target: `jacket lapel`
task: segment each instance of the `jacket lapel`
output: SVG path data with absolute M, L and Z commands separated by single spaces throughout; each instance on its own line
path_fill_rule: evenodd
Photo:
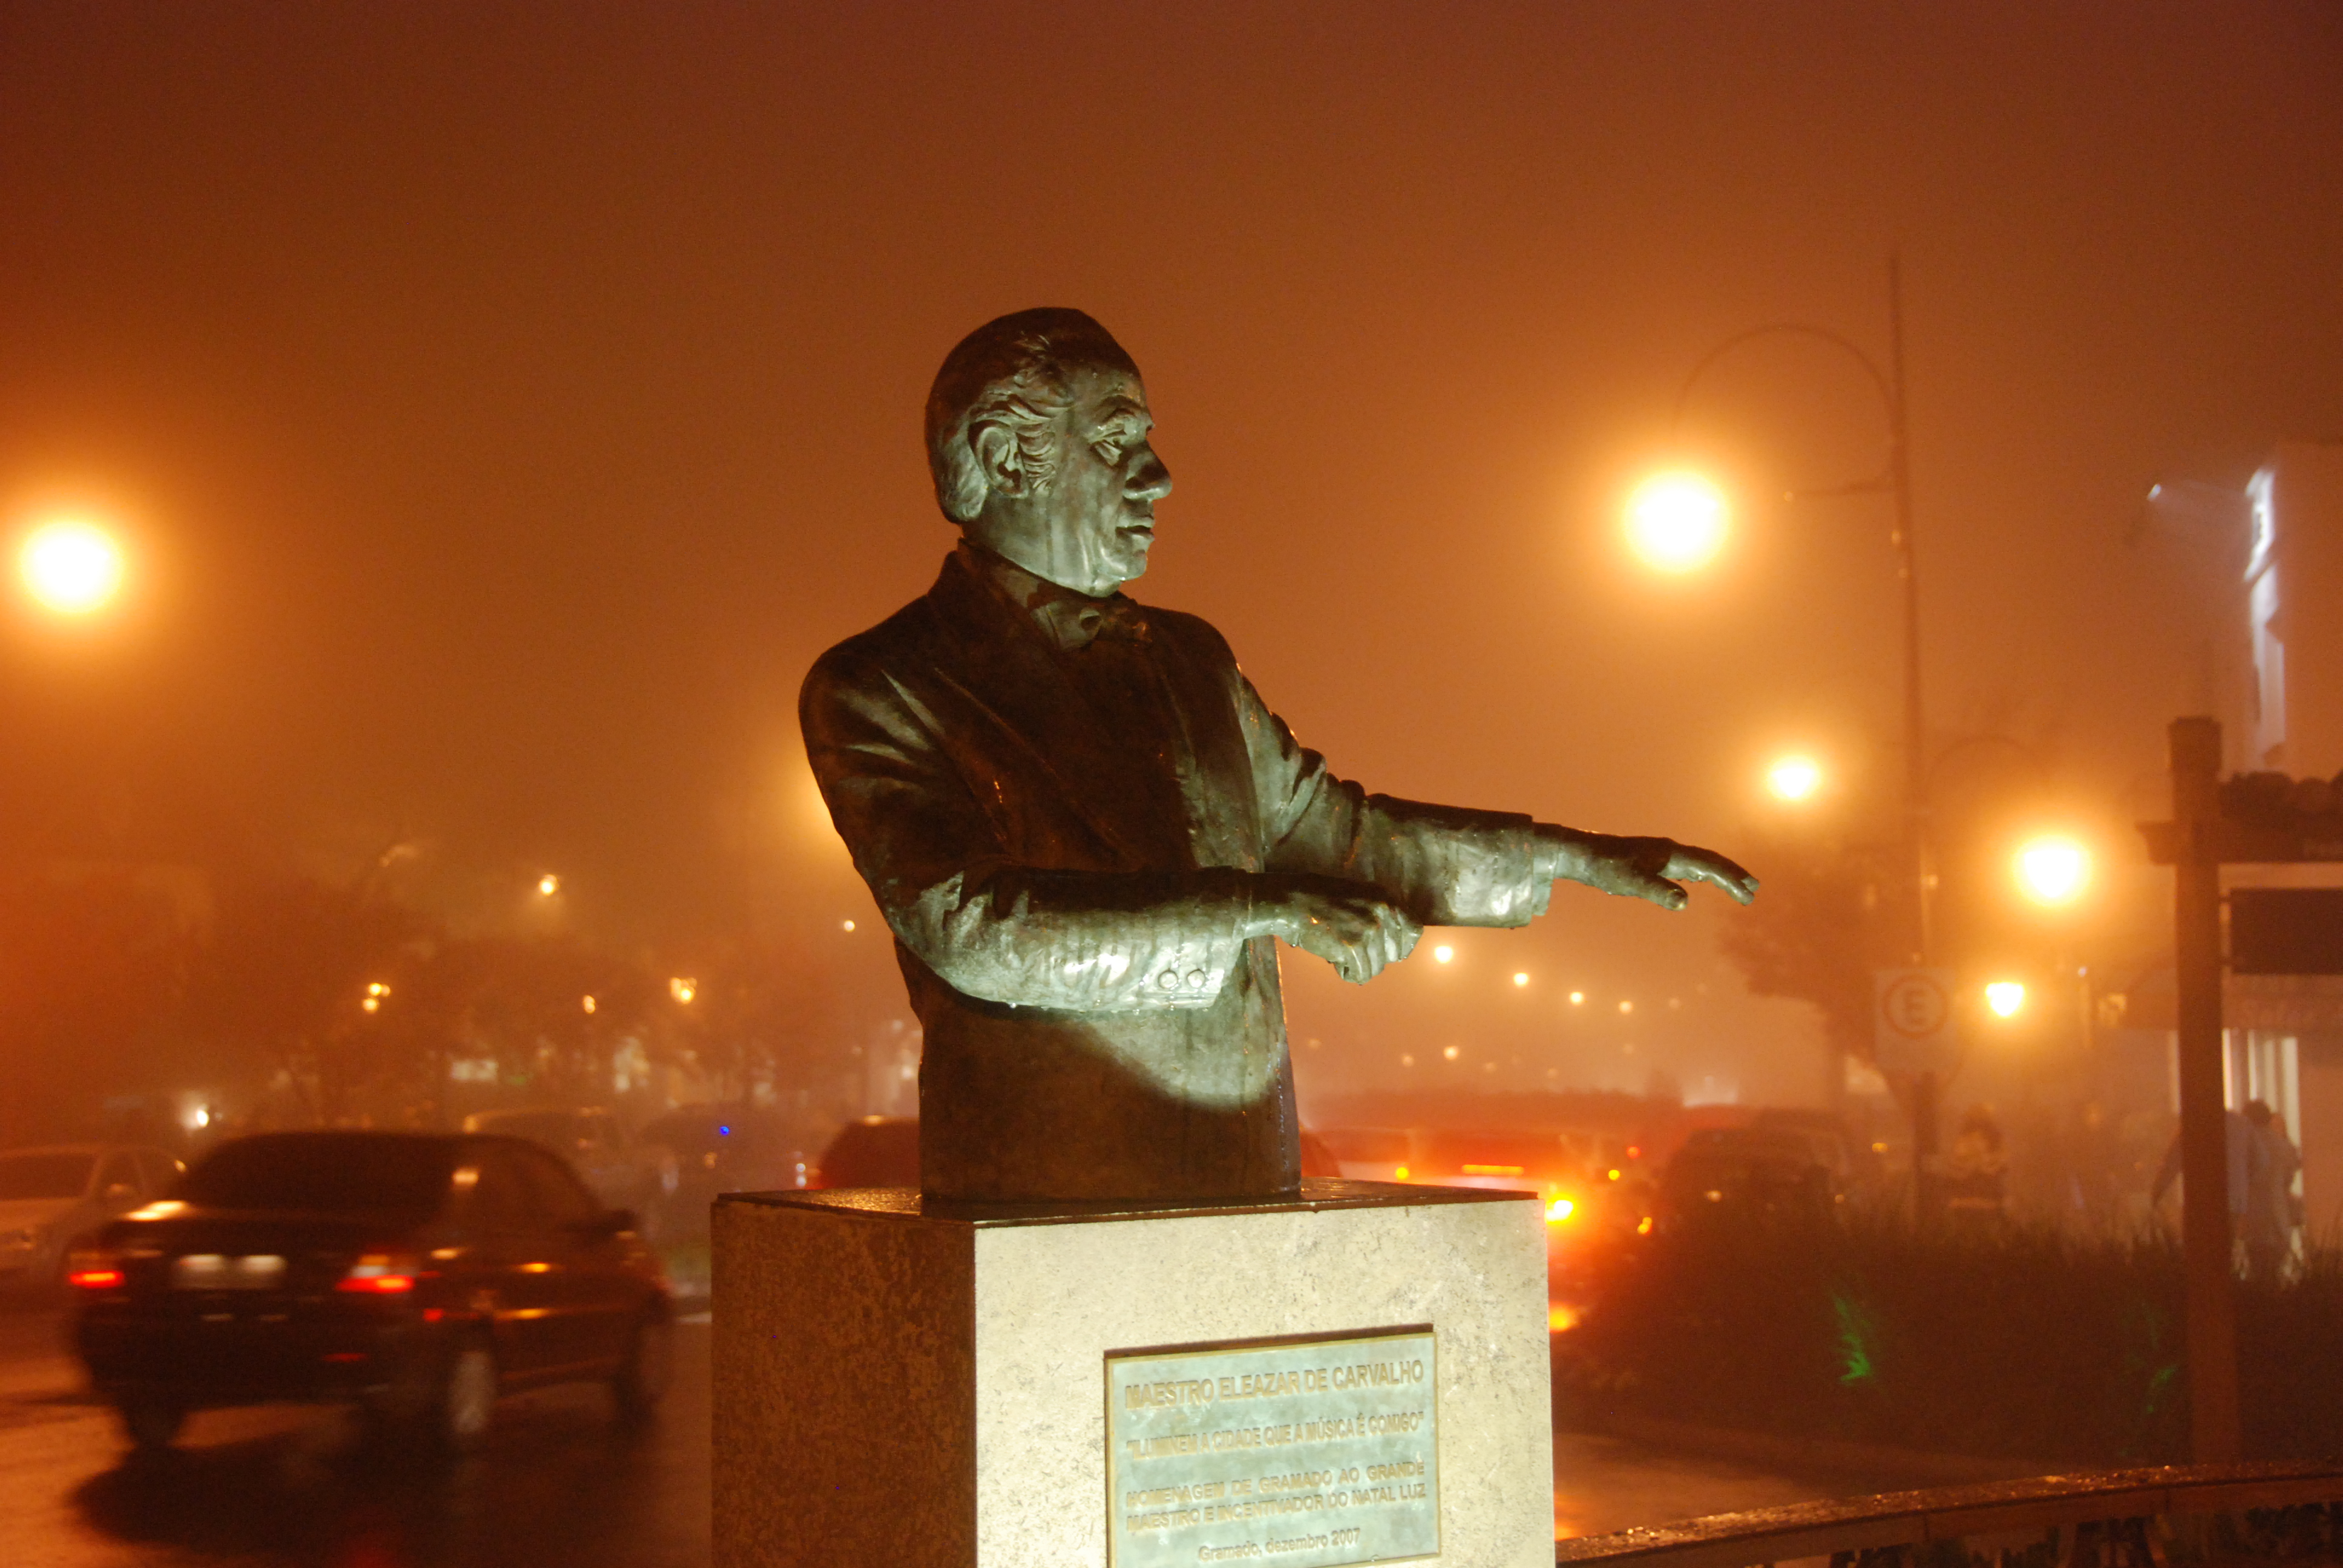
M 939 674 L 960 687 L 964 698 L 989 712 L 1030 754 L 1036 781 L 1054 789 L 1067 805 L 1134 869 L 1156 862 L 1145 847 L 1163 841 L 1165 825 L 1150 820 L 1148 780 L 1136 770 L 1139 764 L 1112 747 L 1091 704 L 1042 640 L 1041 632 L 990 589 L 956 555 L 949 558 L 928 597 L 960 655 L 957 668 L 940 668 Z

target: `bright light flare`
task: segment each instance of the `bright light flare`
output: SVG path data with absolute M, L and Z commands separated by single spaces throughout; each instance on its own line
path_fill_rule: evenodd
M 678 1003 L 687 1005 L 692 1002 L 697 993 L 697 980 L 682 977 L 670 979 L 669 985 L 670 994 Z
M 1766 783 L 1769 792 L 1781 800 L 1794 803 L 1805 801 L 1815 795 L 1823 779 L 1822 769 L 1814 759 L 1804 756 L 1787 756 L 1776 760 L 1766 772 Z
M 1435 962 L 1442 964 L 1451 963 L 1454 957 L 1454 950 L 1452 946 L 1443 944 L 1434 948 L 1433 955 Z
M 1984 991 L 1987 1007 L 1997 1017 L 2006 1019 L 2016 1016 L 2024 1007 L 2026 997 L 2026 989 L 2024 984 L 2011 980 L 1988 983 Z
M 1545 1218 L 1548 1223 L 1560 1223 L 1568 1221 L 1574 1217 L 1576 1206 L 1574 1201 L 1566 1197 L 1555 1197 L 1546 1210 Z
M 540 877 L 537 884 L 537 890 L 540 896 L 549 898 L 557 894 L 560 890 L 561 885 L 560 879 L 556 875 L 548 873 Z
M 1525 987 L 1529 984 L 1530 977 L 1526 972 L 1516 972 L 1513 977 L 1513 984 L 1518 988 Z
M 20 554 L 20 570 L 27 590 L 43 608 L 62 615 L 85 615 L 101 608 L 116 596 L 125 573 L 122 552 L 111 536 L 93 525 L 77 521 L 58 521 L 38 528 L 26 539 Z
M 1634 491 L 1627 506 L 1627 530 L 1630 546 L 1645 564 L 1658 570 L 1673 573 L 1691 572 L 1708 565 L 1723 548 L 1727 528 L 1727 504 L 1722 490 L 1706 479 L 1691 472 L 1672 472 L 1650 477 Z
M 2046 836 L 2025 844 L 2014 859 L 2018 886 L 2028 899 L 2048 907 L 2075 902 L 2087 888 L 2092 870 L 2090 852 L 2079 841 L 2062 836 Z

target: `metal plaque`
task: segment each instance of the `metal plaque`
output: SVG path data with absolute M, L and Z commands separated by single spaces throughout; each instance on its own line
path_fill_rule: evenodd
M 1297 1568 L 1391 1563 L 1433 1556 L 1439 1552 L 1435 1335 L 1429 1328 L 1227 1347 L 1186 1347 L 1106 1356 L 1110 1563 L 1115 1568 L 1152 1568 L 1265 1560 Z

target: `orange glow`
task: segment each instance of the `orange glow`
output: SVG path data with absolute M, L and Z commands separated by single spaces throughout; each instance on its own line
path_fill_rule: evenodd
M 116 595 L 125 571 L 120 548 L 105 530 L 81 521 L 56 521 L 36 529 L 25 541 L 20 556 L 20 571 L 29 593 L 45 608 L 63 615 L 84 615 L 102 608 Z
M 689 978 L 678 977 L 670 980 L 669 984 L 670 994 L 678 1003 L 688 1005 L 693 1001 L 697 992 L 697 980 Z
M 1798 802 L 1810 799 L 1821 785 L 1823 776 L 1821 767 L 1811 759 L 1801 756 L 1788 756 L 1776 760 L 1768 770 L 1766 779 L 1769 791 L 1783 801 Z
M 1513 977 L 1513 984 L 1518 988 L 1526 987 L 1529 982 L 1530 977 L 1526 972 L 1516 972 Z
M 2048 836 L 2028 842 L 2015 857 L 2015 867 L 2020 888 L 2028 899 L 2048 907 L 2070 903 L 2079 898 L 2088 886 L 2092 869 L 2090 853 L 2078 840 L 2060 836 Z
M 1653 477 L 1637 488 L 1628 502 L 1627 528 L 1630 546 L 1647 566 L 1669 573 L 1691 572 L 1709 564 L 1722 549 L 1727 528 L 1727 505 L 1723 492 L 1698 474 L 1680 471 Z
M 335 1288 L 340 1292 L 368 1295 L 397 1295 L 414 1290 L 420 1269 L 415 1259 L 399 1255 L 377 1253 L 360 1256 Z
M 1545 1216 L 1547 1222 L 1552 1223 L 1566 1222 L 1574 1217 L 1576 1206 L 1574 1201 L 1565 1197 L 1555 1197 L 1548 1206 Z
M 1410 1169 L 1407 1165 L 1403 1164 L 1396 1167 L 1393 1173 L 1393 1180 L 1400 1181 L 1405 1181 L 1409 1180 L 1411 1175 Z
M 1654 1221 L 1653 1217 L 1646 1215 L 1640 1220 L 1636 1228 L 1636 1234 L 1645 1236 L 1650 1234 L 1654 1227 Z
M 1567 1332 L 1574 1329 L 1582 1321 L 1582 1315 L 1575 1308 L 1561 1303 L 1550 1302 L 1549 1318 L 1549 1332 L 1559 1333 Z
M 1466 1163 L 1462 1169 L 1465 1174 L 1485 1176 L 1521 1176 L 1524 1170 L 1520 1165 L 1499 1164 L 1483 1164 Z

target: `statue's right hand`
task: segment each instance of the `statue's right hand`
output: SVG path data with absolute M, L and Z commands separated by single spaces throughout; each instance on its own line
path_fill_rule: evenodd
M 1421 935 L 1421 927 L 1403 910 L 1364 884 L 1322 877 L 1265 878 L 1278 887 L 1255 900 L 1255 913 L 1264 918 L 1267 932 L 1330 963 L 1345 980 L 1363 985 L 1390 964 L 1406 957 Z

